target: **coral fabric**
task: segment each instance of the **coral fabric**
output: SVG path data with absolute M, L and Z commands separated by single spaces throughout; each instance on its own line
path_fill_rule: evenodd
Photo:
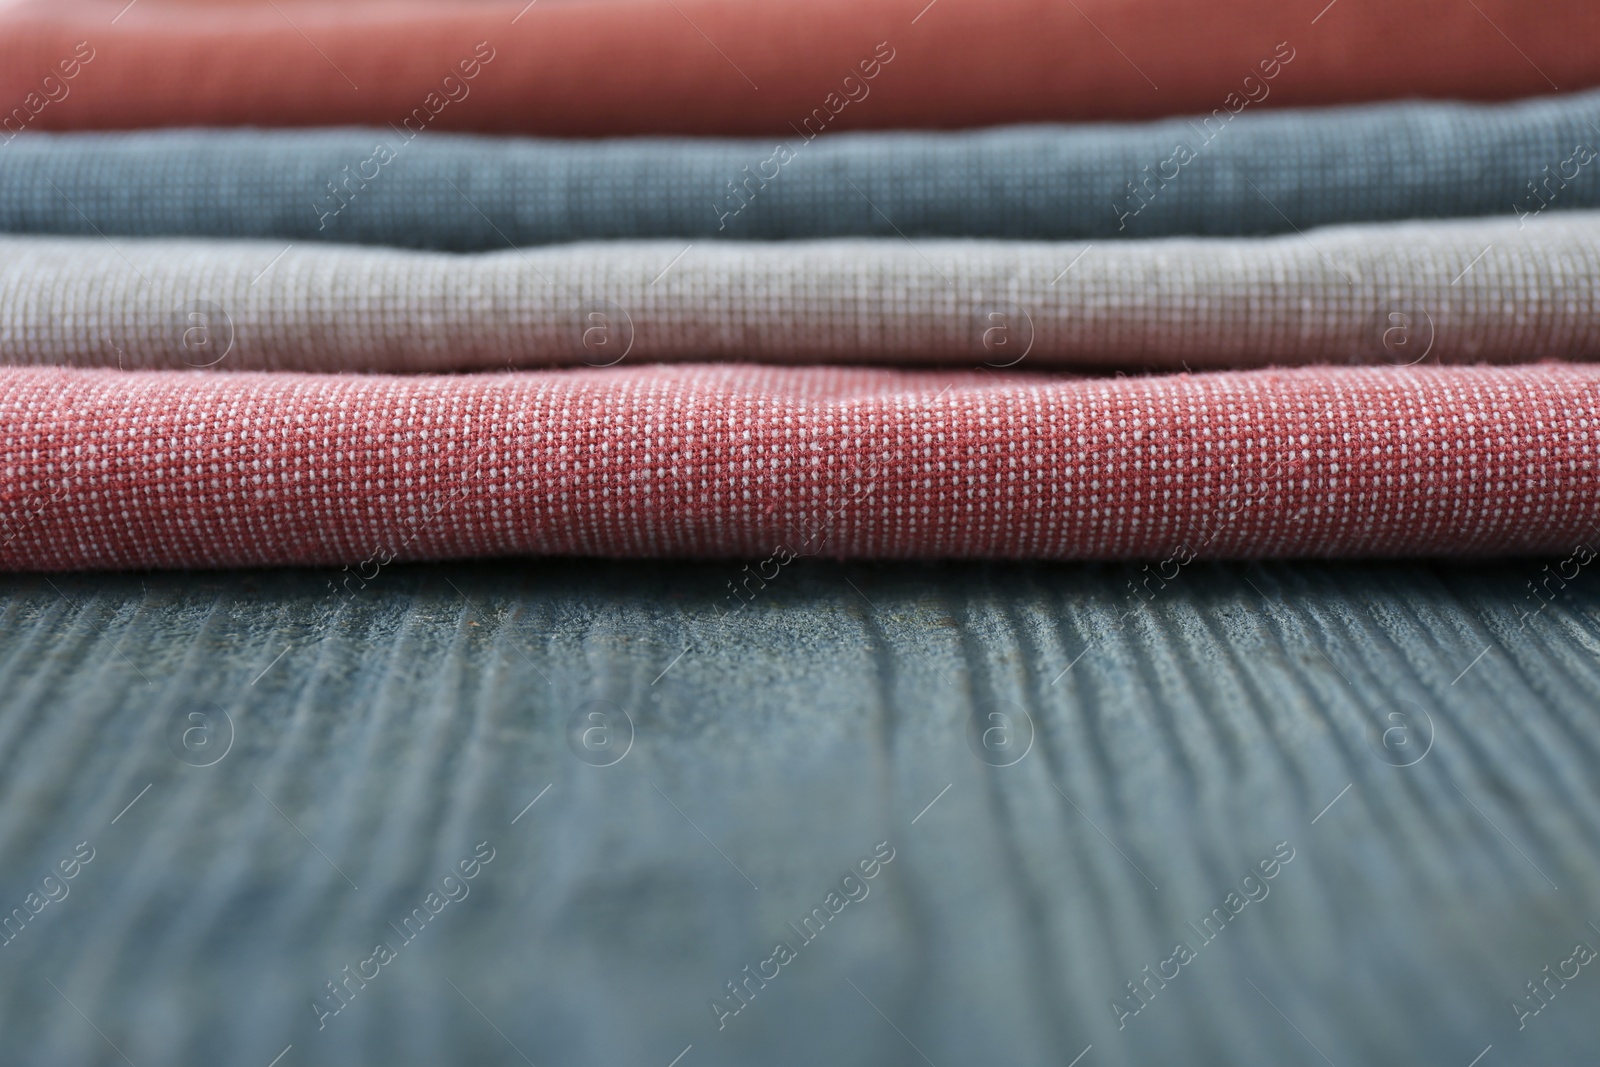
M 1238 0 L 1225 4 L 1156 0 L 650 0 L 441 5 L 413 0 L 285 0 L 217 4 L 146 0 L 38 0 L 0 9 L 0 105 L 26 108 L 36 129 L 130 128 L 157 125 L 386 125 L 444 97 L 445 79 L 484 41 L 495 56 L 458 100 L 438 107 L 430 128 L 581 136 L 646 133 L 784 135 L 818 108 L 831 115 L 828 129 L 957 126 L 1029 121 L 1124 118 L 1211 111 L 1252 92 L 1268 107 L 1410 97 L 1497 99 L 1600 85 L 1600 15 L 1591 0 L 1546 0 L 1534 8 L 1514 0 Z M 36 110 L 26 102 L 84 41 L 94 53 L 57 99 Z M 845 83 L 875 56 L 893 55 L 870 82 Z M 1264 83 L 1262 66 L 1288 50 L 1294 58 Z
M 1600 91 L 1489 105 L 1408 102 L 1306 110 L 1246 110 L 1231 118 L 931 132 L 896 131 L 807 138 L 796 131 L 775 140 L 675 139 L 554 140 L 378 130 L 166 130 L 131 133 L 23 134 L 0 146 L 0 231 L 86 235 L 251 237 L 471 251 L 601 238 L 991 237 L 1033 240 L 1178 235 L 1231 236 L 1288 233 L 1329 224 L 1600 208 Z M 1196 154 L 1179 164 L 1180 144 Z
M 968 367 L 1238 368 L 1271 364 L 1600 360 L 1600 211 L 1563 215 L 1337 227 L 1272 238 L 1190 238 L 1066 243 L 875 239 L 804 242 L 632 242 L 586 243 L 471 255 L 263 242 L 0 237 L 0 362 L 154 369 L 440 372 L 558 365 L 710 360 L 780 363 L 947 364 Z
M 0 567 L 28 569 L 347 563 L 365 580 L 390 560 L 541 554 L 744 557 L 781 568 L 787 556 L 1165 559 L 1163 574 L 1195 557 L 1450 555 L 1566 551 L 1600 521 L 1600 366 L 1547 364 L 1514 368 L 1344 368 L 1100 379 L 853 369 L 691 365 L 445 377 L 351 376 L 0 368 Z

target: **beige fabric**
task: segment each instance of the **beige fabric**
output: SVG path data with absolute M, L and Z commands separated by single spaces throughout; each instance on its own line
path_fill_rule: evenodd
M 699 241 L 589 243 L 469 255 L 247 241 L 0 237 L 0 361 L 16 364 L 414 372 L 560 364 L 703 360 L 1177 369 L 1268 364 L 1584 360 L 1600 357 L 1600 212 L 1551 212 L 1539 217 L 1334 227 L 1271 238 L 1135 240 L 1075 243 L 856 239 L 767 244 Z

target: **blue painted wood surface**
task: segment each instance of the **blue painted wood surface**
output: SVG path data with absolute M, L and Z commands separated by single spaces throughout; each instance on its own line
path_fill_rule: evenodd
M 317 571 L 7 577 L 0 597 L 0 905 L 11 917 L 0 952 L 0 1061 L 7 1064 L 488 1065 L 935 1064 L 1427 1064 L 1588 1063 L 1599 1049 L 1600 966 L 1579 963 L 1578 943 L 1600 947 L 1600 592 L 1581 572 L 1546 607 L 1528 587 L 1562 568 L 1543 559 L 1474 567 L 1431 565 L 1193 565 L 1163 584 L 1134 567 L 790 565 L 732 614 L 744 564 L 545 562 L 386 568 L 352 596 Z

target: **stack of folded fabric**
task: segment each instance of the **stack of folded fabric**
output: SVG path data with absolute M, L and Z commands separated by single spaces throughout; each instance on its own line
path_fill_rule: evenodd
M 558 0 L 460 5 L 294 0 L 26 0 L 0 10 L 0 566 L 17 569 L 304 564 L 525 554 L 676 556 L 807 554 L 841 557 L 1131 558 L 1478 554 L 1563 550 L 1600 520 L 1600 15 L 1588 0 L 1553 0 L 1533 11 L 1504 0 L 1181 3 L 1176 0 L 768 0 Z

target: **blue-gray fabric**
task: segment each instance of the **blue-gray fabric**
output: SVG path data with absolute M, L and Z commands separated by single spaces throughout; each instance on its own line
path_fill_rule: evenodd
M 720 614 L 747 561 L 671 566 L 560 561 L 385 568 L 353 596 L 330 570 L 5 577 L 0 592 L 0 909 L 30 908 L 0 946 L 0 1063 L 13 1067 L 237 1064 L 281 1067 L 602 1065 L 959 1067 L 1404 1065 L 1493 1066 L 1593 1064 L 1600 976 L 1571 962 L 1576 942 L 1600 947 L 1600 658 L 1600 586 L 1566 562 L 1521 560 L 1487 566 L 1194 564 L 1147 600 L 1136 566 L 865 566 L 796 561 L 735 616 Z M 882 841 L 895 855 L 848 903 L 827 896 Z M 443 878 L 485 842 L 494 858 L 445 904 Z M 382 940 L 398 958 L 362 967 Z M 764 966 L 782 940 L 798 958 Z M 1182 941 L 1196 958 L 1168 964 Z
M 723 237 L 770 239 L 855 235 L 1029 238 L 1264 234 L 1335 223 L 1600 207 L 1600 164 L 1589 161 L 1600 138 L 1600 93 L 1591 92 L 1490 106 L 1422 102 L 1253 114 L 1210 121 L 1175 119 L 1139 124 L 1018 127 L 955 133 L 856 133 L 789 142 L 787 160 L 772 141 L 639 139 L 579 142 L 425 133 L 408 142 L 392 129 L 300 131 L 218 130 L 20 135 L 0 148 L 0 231 L 23 233 L 260 237 L 382 244 L 464 251 L 592 238 Z

